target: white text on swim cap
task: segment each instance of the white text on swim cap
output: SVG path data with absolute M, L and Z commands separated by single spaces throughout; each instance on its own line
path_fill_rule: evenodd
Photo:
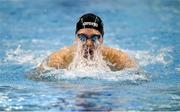
M 94 22 L 83 22 L 83 26 L 90 25 L 94 27 L 98 27 L 98 24 Z

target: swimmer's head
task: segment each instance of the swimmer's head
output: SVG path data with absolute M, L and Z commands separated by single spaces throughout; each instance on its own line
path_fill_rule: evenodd
M 83 52 L 83 55 L 86 59 L 89 55 L 92 58 L 94 54 L 94 52 L 98 47 L 100 45 L 103 43 L 103 34 L 104 36 L 103 25 L 102 20 L 97 16 L 93 14 L 89 13 L 84 15 L 83 15 L 78 22 L 76 26 L 76 41 L 79 43 L 81 43 L 82 48 L 81 48 Z
M 101 18 L 96 15 L 91 13 L 87 13 L 87 14 L 82 15 L 79 19 L 76 25 L 76 29 L 75 33 L 77 34 L 77 33 L 80 29 L 89 28 L 95 29 L 99 31 L 103 37 L 104 33 L 103 23 L 101 19 Z

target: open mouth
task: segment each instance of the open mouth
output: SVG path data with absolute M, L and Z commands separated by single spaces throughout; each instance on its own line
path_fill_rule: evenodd
M 84 47 L 83 48 L 83 57 L 87 59 L 93 59 L 94 53 L 95 48 L 93 46 L 91 47 L 87 46 L 89 47 L 86 46 Z

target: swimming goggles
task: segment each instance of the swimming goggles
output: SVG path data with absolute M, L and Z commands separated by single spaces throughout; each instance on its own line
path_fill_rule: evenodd
M 94 34 L 90 36 L 89 36 L 85 34 L 78 34 L 76 35 L 80 38 L 81 42 L 82 40 L 83 42 L 89 40 L 87 39 L 92 39 L 90 40 L 94 42 L 102 37 L 101 35 Z

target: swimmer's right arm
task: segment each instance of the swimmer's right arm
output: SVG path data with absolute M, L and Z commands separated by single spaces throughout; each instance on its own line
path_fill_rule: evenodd
M 72 54 L 74 47 L 72 46 L 68 46 L 70 47 L 65 47 L 58 51 L 53 53 L 47 58 L 45 64 L 46 62 L 46 66 L 51 67 L 58 69 L 62 69 L 67 68 L 69 64 L 72 60 L 73 55 L 72 57 L 73 52 Z M 44 63 L 42 63 L 39 67 L 39 68 L 43 68 L 44 70 Z
M 64 68 L 64 64 L 62 52 L 55 52 L 51 54 L 48 58 L 47 62 L 47 66 L 52 67 L 57 69 L 62 68 Z

